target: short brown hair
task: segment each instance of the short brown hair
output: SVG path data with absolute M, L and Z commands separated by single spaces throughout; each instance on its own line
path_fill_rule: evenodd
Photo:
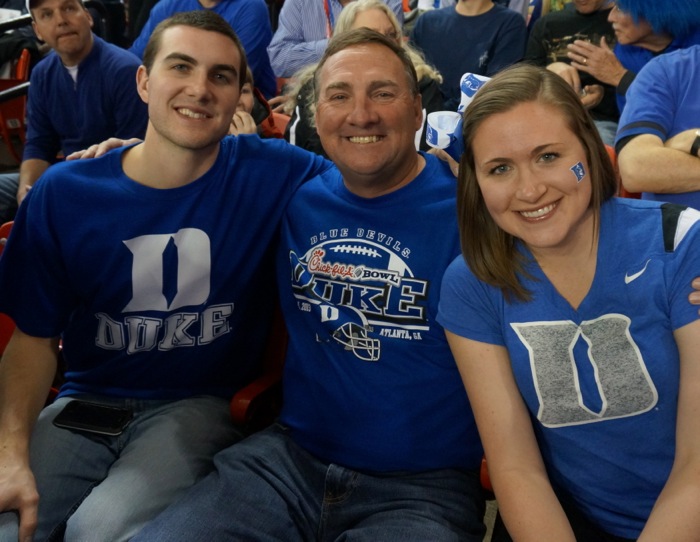
M 414 66 L 410 58 L 404 49 L 394 41 L 375 31 L 367 28 L 358 28 L 340 34 L 331 38 L 325 51 L 316 69 L 314 76 L 314 89 L 315 101 L 317 101 L 320 91 L 319 86 L 320 74 L 324 65 L 329 58 L 343 50 L 353 46 L 372 44 L 377 44 L 385 46 L 393 52 L 399 59 L 403 65 L 409 87 L 413 96 L 416 96 L 419 92 L 418 80 Z
M 493 219 L 487 209 L 477 181 L 472 145 L 477 131 L 484 121 L 496 114 L 507 112 L 522 103 L 536 102 L 554 107 L 564 116 L 571 131 L 577 136 L 585 151 L 588 164 L 592 190 L 590 205 L 594 212 L 597 228 L 601 204 L 613 196 L 617 188 L 616 176 L 607 151 L 590 116 L 581 103 L 579 96 L 563 78 L 546 69 L 524 64 L 519 64 L 506 69 L 495 76 L 478 91 L 464 113 L 463 136 L 465 149 L 460 162 L 457 197 L 458 217 L 462 252 L 467 263 L 477 278 L 502 290 L 507 299 L 529 300 L 531 294 L 521 284 L 519 276 L 528 276 L 524 269 L 527 263 L 516 245 L 517 239 L 500 228 Z
M 229 38 L 237 48 L 240 54 L 239 79 L 240 89 L 245 83 L 246 72 L 248 68 L 247 60 L 244 49 L 238 37 L 226 20 L 216 13 L 207 9 L 202 9 L 185 12 L 179 12 L 159 23 L 153 31 L 145 48 L 142 62 L 149 74 L 161 46 L 162 36 L 167 29 L 178 26 L 185 26 L 221 34 Z

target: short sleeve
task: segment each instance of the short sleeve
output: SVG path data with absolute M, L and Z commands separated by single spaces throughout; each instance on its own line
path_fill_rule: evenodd
M 700 275 L 700 211 L 688 208 L 680 214 L 676 231 L 674 256 L 667 266 L 666 270 L 669 287 L 669 297 L 671 325 L 674 330 L 690 323 L 698 318 L 698 307 L 688 302 L 688 296 L 693 290 L 690 284 L 694 278 Z
M 70 287 L 71 282 L 60 255 L 56 224 L 52 224 L 49 200 L 53 199 L 49 187 L 55 168 L 51 167 L 29 193 L 20 207 L 0 266 L 0 289 L 4 292 L 0 301 L 0 311 L 10 315 L 21 330 L 30 335 L 40 337 L 52 337 L 57 335 L 65 328 L 71 311 L 77 301 Z
M 673 95 L 674 89 L 667 76 L 663 63 L 656 61 L 651 61 L 641 70 L 627 92 L 626 97 L 626 104 L 620 119 L 616 143 L 627 137 L 643 134 L 651 134 L 657 136 L 663 141 L 667 139 L 675 113 L 674 109 L 676 100 Z
M 505 346 L 505 341 L 503 333 L 503 309 L 504 303 L 500 291 L 478 280 L 472 273 L 460 254 L 450 265 L 443 278 L 437 320 L 446 330 L 463 337 L 482 342 Z

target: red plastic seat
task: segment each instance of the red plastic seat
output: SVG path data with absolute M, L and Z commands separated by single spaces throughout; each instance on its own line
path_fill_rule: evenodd
M 0 313 L 0 356 L 2 355 L 13 332 L 15 327 L 13 320 L 3 313 Z M 1 255 L 13 224 L 13 222 L 8 222 L 0 225 L 0 255 Z
M 230 410 L 233 421 L 248 433 L 253 433 L 273 423 L 279 414 L 282 404 L 282 376 L 288 341 L 288 335 L 280 308 L 276 307 L 271 329 L 262 360 L 263 374 L 255 380 L 237 392 L 232 399 L 230 405 Z
M 616 175 L 618 183 L 618 195 L 621 197 L 640 199 L 642 195 L 639 193 L 635 193 L 627 191 L 624 187 L 621 181 L 617 161 L 617 156 L 614 147 L 609 145 L 605 145 L 607 151 L 613 165 Z
M 5 143 L 8 150 L 17 163 L 21 163 L 21 151 L 15 145 L 14 139 L 18 137 L 23 146 L 25 142 L 26 124 L 25 120 L 26 112 L 26 91 L 24 94 L 0 103 L 0 136 Z M 14 77 L 7 79 L 0 79 L 0 92 L 11 89 L 28 82 L 31 58 L 30 51 L 24 48 L 15 66 Z

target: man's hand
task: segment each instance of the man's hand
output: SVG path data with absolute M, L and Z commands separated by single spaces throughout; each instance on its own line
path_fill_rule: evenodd
M 576 92 L 580 94 L 582 90 L 580 76 L 578 70 L 571 65 L 564 62 L 555 62 L 546 66 L 546 69 L 558 75 L 568 83 Z
M 602 85 L 587 85 L 580 94 L 581 98 L 581 102 L 586 109 L 591 109 L 595 107 L 600 104 L 604 96 L 604 90 Z
M 448 164 L 452 173 L 456 177 L 458 176 L 459 166 L 459 162 L 455 161 L 444 149 L 432 148 L 428 150 L 428 153 L 434 155 Z
M 18 205 L 22 203 L 32 186 L 50 166 L 51 163 L 42 159 L 30 158 L 23 161 L 20 167 L 18 189 L 16 195 Z
M 76 151 L 67 156 L 65 160 L 72 160 L 94 158 L 100 157 L 109 151 L 123 146 L 127 146 L 141 142 L 142 140 L 137 138 L 133 138 L 126 140 L 115 138 L 109 138 L 109 139 L 98 144 L 93 145 L 84 150 Z
M 235 112 L 230 123 L 228 134 L 232 135 L 253 134 L 257 134 L 257 126 L 252 116 L 246 112 L 241 110 Z
M 604 90 L 601 85 L 588 85 L 582 89 L 580 75 L 577 69 L 571 65 L 564 62 L 555 62 L 548 65 L 546 68 L 559 76 L 567 82 L 577 93 L 580 97 L 583 106 L 588 109 L 594 108 L 603 100 Z
M 268 100 L 268 104 L 273 112 L 289 114 L 286 109 L 287 105 L 291 98 L 290 96 L 284 94 L 276 96 Z
M 0 449 L 0 511 L 17 511 L 19 518 L 19 542 L 31 541 L 38 523 L 38 506 L 39 498 L 34 477 L 27 464 L 18 466 L 12 455 L 4 449 Z
M 700 277 L 696 277 L 691 283 L 692 288 L 693 287 L 694 291 L 690 293 L 688 299 L 691 304 L 696 305 L 700 305 Z M 699 312 L 700 315 L 700 309 Z
M 599 46 L 583 40 L 576 40 L 574 43 L 567 46 L 568 50 L 567 56 L 571 59 L 571 66 L 578 70 L 589 74 L 604 83 L 617 87 L 620 81 L 627 70 L 621 64 L 603 36 Z
M 17 204 L 20 205 L 32 187 L 31 185 L 29 185 L 19 186 L 16 197 L 17 201 Z
M 33 425 L 42 409 L 57 369 L 59 337 L 44 338 L 27 335 L 18 327 L 14 331 L 0 361 L 0 511 L 16 510 L 19 515 L 19 542 L 30 541 L 37 525 L 39 496 L 34 476 L 30 468 L 29 445 Z

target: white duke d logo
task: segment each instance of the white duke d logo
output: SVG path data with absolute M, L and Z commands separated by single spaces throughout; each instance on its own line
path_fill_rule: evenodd
M 191 228 L 184 228 L 173 234 L 147 235 L 134 238 L 123 242 L 133 255 L 132 276 L 132 298 L 122 312 L 149 311 L 172 311 L 184 306 L 201 305 L 208 299 L 210 288 L 211 255 L 209 238 L 203 231 Z M 172 239 L 177 253 L 177 285 L 175 297 L 168 303 L 164 290 L 164 272 L 163 255 Z

